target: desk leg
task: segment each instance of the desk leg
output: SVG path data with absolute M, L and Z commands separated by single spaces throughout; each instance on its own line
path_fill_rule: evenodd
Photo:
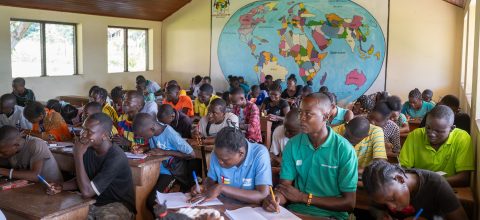
M 202 167 L 203 177 L 204 178 L 208 177 L 207 176 L 207 168 L 208 170 L 207 164 L 206 151 L 204 146 L 201 146 L 202 163 L 203 169 Z
M 142 174 L 142 178 L 144 178 L 142 182 L 145 183 L 141 186 L 135 186 L 136 200 L 135 198 L 136 204 L 136 209 L 137 211 L 136 220 L 144 220 L 144 219 L 148 220 L 152 219 L 152 215 L 146 206 L 146 201 L 149 194 L 153 189 L 156 183 L 159 176 L 160 167 L 159 163 L 154 163 L 141 167 L 136 168 Z

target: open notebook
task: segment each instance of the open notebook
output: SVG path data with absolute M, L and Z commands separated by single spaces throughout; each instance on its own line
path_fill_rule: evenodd
M 262 207 L 258 207 L 254 208 L 250 207 L 245 207 L 234 210 L 226 210 L 226 214 L 230 219 L 235 220 L 253 219 L 258 220 L 268 220 L 272 219 L 279 220 L 301 220 L 301 219 L 283 207 L 280 207 L 280 212 L 278 213 L 273 213 L 265 211 Z
M 168 209 L 174 209 L 188 207 L 192 207 L 192 204 L 187 201 L 191 198 L 189 194 L 185 194 L 180 192 L 170 193 L 161 193 L 157 191 L 157 193 L 156 197 L 157 203 L 162 204 L 164 200 L 165 202 L 166 200 L 166 205 Z M 199 206 L 206 206 L 223 205 L 223 204 L 220 200 L 216 199 L 214 199 L 214 200 L 200 204 L 196 205 Z

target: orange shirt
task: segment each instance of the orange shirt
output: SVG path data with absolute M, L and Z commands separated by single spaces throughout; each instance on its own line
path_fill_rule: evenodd
M 163 100 L 163 104 L 168 104 L 172 106 L 174 108 L 179 111 L 182 111 L 183 108 L 187 108 L 188 110 L 188 112 L 186 114 L 191 117 L 193 117 L 194 116 L 193 105 L 191 98 L 189 96 L 185 96 L 181 95 L 180 97 L 179 95 L 179 99 L 176 105 L 171 102 L 167 102 L 166 100 Z
M 43 131 L 40 127 L 40 123 L 34 123 L 32 126 L 32 132 L 36 133 L 41 134 L 41 138 L 45 140 L 50 140 L 49 136 L 53 136 L 55 139 L 55 141 L 65 141 L 73 139 L 66 123 L 60 113 L 53 110 L 45 109 L 45 110 L 45 116 L 43 120 Z

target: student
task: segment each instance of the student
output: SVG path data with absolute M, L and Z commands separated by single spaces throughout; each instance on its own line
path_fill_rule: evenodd
M 154 102 L 156 101 L 156 97 L 155 97 L 154 93 L 149 92 L 145 84 L 147 83 L 145 82 L 140 82 L 142 83 L 137 83 L 136 88 L 136 90 L 144 95 L 145 102 Z
M 301 92 L 301 94 L 299 98 L 297 98 L 297 100 L 295 104 L 294 105 L 298 107 L 299 105 L 300 107 L 300 103 L 302 99 L 312 93 L 313 93 L 313 91 L 312 87 L 307 85 L 307 86 L 302 87 Z
M 270 156 L 272 160 L 272 164 L 277 165 L 275 166 L 280 166 L 282 159 L 282 153 L 289 139 L 300 133 L 300 123 L 298 117 L 299 114 L 297 109 L 294 108 L 288 112 L 282 125 L 278 126 L 273 132 L 272 137 L 272 142 L 270 148 Z
M 192 122 L 191 118 L 190 118 L 182 112 L 175 110 L 171 105 L 165 104 L 163 104 L 159 106 L 159 110 L 157 115 L 157 119 L 161 122 L 169 125 L 183 137 L 181 138 L 191 138 L 192 136 Z
M 195 154 L 191 146 L 171 127 L 165 124 L 158 122 L 155 117 L 145 113 L 140 113 L 134 118 L 133 127 L 134 132 L 146 140 L 149 140 L 151 150 L 148 152 L 152 155 L 161 156 L 168 156 L 168 159 L 161 163 L 160 168 L 160 174 L 158 178 L 157 183 L 147 199 L 147 207 L 153 212 L 153 206 L 155 205 L 156 191 L 163 192 L 168 192 L 176 179 L 175 177 L 188 175 L 189 178 L 192 172 L 176 173 L 174 178 L 169 168 L 169 164 L 176 163 L 175 158 L 184 160 L 194 158 Z M 183 187 L 189 188 L 192 184 L 179 181 Z
M 161 94 L 161 88 L 157 82 L 150 80 L 146 80 L 144 76 L 140 75 L 136 77 L 136 82 L 137 86 L 140 84 L 146 85 L 145 86 L 148 93 L 152 93 L 156 96 L 160 96 Z
M 195 117 L 199 119 L 200 118 L 206 116 L 208 112 L 208 107 L 212 101 L 220 97 L 216 96 L 218 95 L 213 94 L 213 87 L 209 84 L 202 84 L 204 85 L 200 86 L 198 95 L 194 102 L 194 113 Z
M 474 152 L 471 141 L 470 135 L 466 132 L 460 129 L 455 128 L 453 124 L 454 120 L 454 113 L 449 107 L 442 105 L 438 105 L 428 114 L 425 128 L 419 128 L 411 132 L 407 138 L 400 153 L 400 162 L 403 167 L 424 169 L 436 172 L 440 171 L 445 172 L 446 179 L 453 187 L 462 186 L 468 186 L 471 173 L 475 168 L 474 161 Z
M 202 85 L 205 84 L 211 84 L 211 78 L 208 76 L 204 76 L 202 80 Z
M 88 117 L 89 116 L 97 113 L 101 113 L 103 108 L 101 104 L 97 102 L 88 102 L 84 107 L 83 113 L 82 115 L 83 119 L 82 122 L 84 122 Z M 119 133 L 114 125 L 112 128 L 112 135 L 116 135 Z
M 13 89 L 12 94 L 16 96 L 17 101 L 17 105 L 24 107 L 28 104 L 35 101 L 35 96 L 33 91 L 29 89 L 25 88 L 25 80 L 22 78 L 15 78 L 12 83 L 12 87 Z
M 416 88 L 414 90 L 410 91 L 409 96 L 409 101 L 405 102 L 402 109 L 402 113 L 409 117 L 413 119 L 421 120 L 431 109 L 433 109 L 434 105 L 428 102 L 423 101 L 421 92 Z
M 272 174 L 269 155 L 266 147 L 260 144 L 248 142 L 241 131 L 236 128 L 230 127 L 226 127 L 219 131 L 218 136 L 215 141 L 215 147 L 210 159 L 210 167 L 208 171 L 208 176 L 204 183 L 200 188 L 200 192 L 196 191 L 196 186 L 192 187 L 191 193 L 193 197 L 190 202 L 195 202 L 205 197 L 203 202 L 207 202 L 220 196 L 220 195 L 250 204 L 260 204 L 262 200 L 269 196 L 269 188 L 272 184 Z
M 281 86 L 275 82 L 269 89 L 269 97 L 265 98 L 265 99 L 260 109 L 262 116 L 265 115 L 268 119 L 268 120 L 272 121 L 272 131 L 277 127 L 282 124 L 285 116 L 290 110 L 290 106 L 286 100 L 280 97 L 281 93 Z
M 273 83 L 273 79 L 272 75 L 266 75 L 264 81 L 265 82 L 262 82 L 259 86 L 261 91 L 262 90 L 266 91 L 268 92 L 270 88 Z
M 388 99 L 386 100 L 377 102 L 373 110 L 368 116 L 370 123 L 377 126 L 382 128 L 384 133 L 385 141 L 385 148 L 387 151 L 387 155 L 391 156 L 395 156 L 399 153 L 401 148 L 400 139 L 400 130 L 397 124 L 389 119 L 392 113 L 394 104 L 392 100 Z
M 23 139 L 21 133 L 13 126 L 6 125 L 0 128 L 0 176 L 3 176 L 16 179 L 24 179 L 30 181 L 38 182 L 37 175 L 40 175 L 50 182 L 63 182 L 63 178 L 56 161 L 49 149 L 45 141 L 35 137 L 28 136 Z
M 116 86 L 111 90 L 112 104 L 112 105 L 117 113 L 117 115 L 120 115 L 124 113 L 122 109 L 123 102 L 124 98 L 124 92 L 122 87 L 120 86 Z
M 262 138 L 260 124 L 260 113 L 258 107 L 253 103 L 247 101 L 245 97 L 244 92 L 242 88 L 235 88 L 230 94 L 230 100 L 233 105 L 233 113 L 238 116 L 239 120 L 239 126 L 241 130 L 245 132 L 245 136 L 249 141 L 253 142 L 262 143 Z
M 269 96 L 268 95 L 267 91 L 263 90 L 262 91 L 258 85 L 253 85 L 251 88 L 251 90 L 248 96 L 248 100 L 253 103 L 254 103 L 259 107 L 261 106 L 265 98 Z
M 352 109 L 353 114 L 356 116 L 365 116 L 369 114 L 373 109 L 375 105 L 375 101 L 368 96 L 366 95 L 361 95 L 354 103 Z
M 118 121 L 118 115 L 114 108 L 107 102 L 108 92 L 103 88 L 98 88 L 91 91 L 90 96 L 90 100 L 96 102 L 100 103 L 103 106 L 102 111 L 104 113 L 110 117 L 112 119 L 113 123 L 117 123 Z
M 327 92 L 323 93 L 329 97 L 332 104 L 331 113 L 330 111 L 329 118 L 329 125 L 332 127 L 345 123 L 349 121 L 354 118 L 354 115 L 352 111 L 338 106 L 337 103 L 336 97 L 334 93 Z
M 174 85 L 178 86 L 179 90 L 179 96 L 187 96 L 186 90 L 182 89 L 181 88 L 176 80 L 170 80 L 170 81 L 166 83 L 165 90 L 168 86 L 173 85 Z
M 454 121 L 454 125 L 458 128 L 463 130 L 470 134 L 470 117 L 468 114 L 460 112 L 460 102 L 456 96 L 452 95 L 447 95 L 442 98 L 438 104 L 439 105 L 445 105 L 451 108 L 455 115 Z M 425 127 L 426 121 L 427 114 L 423 119 L 421 122 L 419 127 Z
M 47 193 L 51 195 L 64 191 L 79 190 L 83 198 L 94 198 L 96 202 L 89 206 L 88 219 L 110 219 L 131 220 L 136 212 L 135 205 L 135 194 L 131 170 L 127 158 L 122 150 L 110 141 L 110 133 L 112 129 L 112 122 L 110 117 L 103 113 L 96 113 L 88 117 L 83 125 L 83 130 L 79 140 L 75 142 L 73 157 L 75 163 L 76 177 L 73 179 L 62 184 L 57 183 L 53 183 L 51 188 L 47 188 Z
M 61 113 L 62 104 L 59 100 L 55 99 L 52 99 L 48 100 L 46 104 L 46 108 L 51 109 L 49 110 L 54 110 L 59 113 Z
M 169 104 L 174 108 L 179 111 L 181 111 L 187 115 L 188 116 L 193 118 L 194 114 L 193 106 L 191 98 L 185 95 L 179 95 L 180 88 L 176 85 L 171 85 L 167 87 L 165 95 L 166 96 L 163 102 L 163 104 Z
M 339 219 L 347 219 L 348 215 L 355 207 L 355 198 L 358 176 L 358 168 L 355 150 L 347 140 L 334 132 L 327 124 L 332 105 L 329 97 L 321 93 L 314 93 L 304 98 L 301 104 L 299 117 L 301 124 L 302 133 L 290 139 L 283 152 L 282 163 L 280 175 L 280 183 L 275 190 L 276 203 L 272 200 L 272 196 L 267 196 L 263 203 L 263 208 L 270 212 L 278 211 L 279 206 L 289 202 L 288 209 L 301 214 Z
M 297 85 L 297 80 L 295 75 L 293 74 L 292 74 L 288 77 L 287 82 L 287 87 L 281 94 L 281 98 L 282 98 L 288 101 L 291 107 L 292 106 L 296 103 L 298 98 L 300 97 L 302 93 L 301 88 L 302 90 L 302 86 L 301 85 Z
M 226 112 L 226 102 L 222 99 L 215 99 L 210 103 L 207 115 L 203 117 L 199 122 L 198 129 L 194 129 L 193 137 L 196 138 L 201 137 L 206 139 L 204 143 L 208 144 L 209 143 L 213 143 L 214 138 L 217 134 L 222 128 L 230 126 L 234 126 L 239 127 L 239 119 L 235 114 Z
M 190 90 L 192 93 L 193 97 L 197 97 L 198 95 L 199 89 L 202 84 L 202 77 L 199 75 L 197 75 L 193 78 L 192 79 L 190 89 Z
M 62 117 L 68 125 L 74 125 L 78 123 L 81 117 L 79 113 L 81 113 L 76 107 L 70 104 L 65 104 L 65 105 L 61 107 L 61 109 L 60 113 Z
M 5 94 L 0 97 L 0 127 L 7 125 L 13 126 L 20 130 L 32 130 L 32 124 L 25 118 L 23 114 L 24 108 L 16 104 L 16 97 L 12 94 Z
M 244 90 L 245 96 L 248 96 L 249 89 L 248 85 L 240 83 L 240 78 L 236 76 L 231 76 L 229 77 L 230 87 L 229 92 L 231 92 L 236 88 L 242 88 Z
M 422 93 L 422 100 L 426 102 L 433 104 L 431 105 L 436 105 L 436 103 L 432 100 L 433 94 L 433 92 L 429 89 L 425 89 Z
M 250 85 L 249 87 L 248 83 L 246 83 L 243 76 L 239 76 L 238 78 L 239 80 L 240 86 L 242 89 L 246 89 L 248 90 L 250 89 Z M 245 94 L 246 97 L 249 91 Z
M 406 218 L 411 219 L 422 209 L 419 219 L 437 219 L 437 217 L 448 220 L 469 219 L 451 187 L 448 184 L 440 175 L 429 171 L 417 169 L 409 169 L 405 170 L 398 166 L 389 163 L 385 161 L 375 161 L 365 169 L 362 179 L 364 184 L 365 189 L 375 204 L 374 211 L 372 213 L 376 219 L 402 219 Z
M 402 112 L 401 114 L 402 104 L 401 99 L 397 96 L 391 96 L 386 99 L 389 99 L 392 105 L 392 112 L 390 118 L 391 121 L 395 122 L 398 126 L 400 130 L 400 134 L 402 137 L 406 137 L 410 131 L 409 125 L 406 117 Z
M 358 160 L 358 169 L 360 174 L 362 173 L 364 168 L 369 165 L 372 161 L 377 160 L 386 160 L 387 158 L 385 147 L 384 138 L 384 134 L 382 128 L 375 126 L 370 124 L 369 120 L 365 117 L 359 116 L 361 117 L 356 117 L 347 123 L 332 128 L 336 133 L 341 135 L 351 143 L 354 147 Z
M 37 102 L 33 102 L 24 107 L 24 117 L 32 124 L 32 128 L 30 134 L 40 138 L 47 141 L 67 141 L 73 139 L 67 125 L 60 113 L 53 110 L 46 109 L 41 103 Z
M 319 90 L 319 93 L 324 93 L 329 92 L 329 90 L 327 86 L 321 86 Z

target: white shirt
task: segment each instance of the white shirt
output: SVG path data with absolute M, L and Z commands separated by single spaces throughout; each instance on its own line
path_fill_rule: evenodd
M 151 80 L 147 81 L 149 82 L 146 86 L 147 91 L 150 93 L 154 93 L 160 90 L 161 88 L 157 82 Z
M 24 117 L 23 112 L 24 108 L 20 106 L 16 105 L 15 105 L 14 109 L 14 113 L 9 117 L 6 116 L 6 114 L 0 114 L 0 127 L 7 125 L 23 129 L 27 129 L 31 130 L 32 128 L 32 124 Z
M 143 108 L 141 109 L 140 113 L 147 113 L 152 114 L 156 118 L 158 110 L 158 106 L 156 102 L 152 101 L 147 101 L 149 102 L 145 102 L 145 104 Z
M 270 150 L 271 153 L 277 156 L 279 156 L 279 154 L 283 152 L 284 148 L 286 145 L 289 139 L 285 135 L 285 130 L 284 125 L 279 125 L 274 131 L 272 135 L 272 141 L 271 145 Z
M 206 137 L 216 136 L 216 135 L 222 128 L 226 127 L 231 126 L 228 122 L 230 120 L 237 128 L 239 125 L 239 120 L 237 116 L 235 114 L 228 112 L 229 113 L 225 113 L 225 117 L 221 124 L 211 124 L 208 133 L 210 135 L 207 135 L 207 128 L 208 120 L 207 116 L 202 117 L 199 123 L 201 136 Z

